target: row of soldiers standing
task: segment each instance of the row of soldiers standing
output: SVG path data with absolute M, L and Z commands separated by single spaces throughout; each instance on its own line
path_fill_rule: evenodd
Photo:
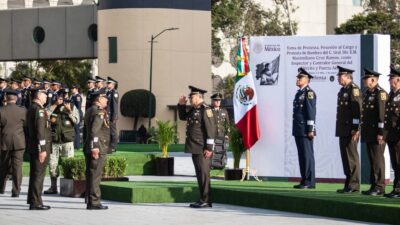
M 359 137 L 366 143 L 367 151 L 371 167 L 370 178 L 370 189 L 361 192 L 365 195 L 384 195 L 390 198 L 400 198 L 400 70 L 390 65 L 389 81 L 391 90 L 389 94 L 378 84 L 380 73 L 364 67 L 363 83 L 366 89 L 362 94 L 360 89 L 353 81 L 354 70 L 338 66 L 338 82 L 342 87 L 338 93 L 337 104 L 336 135 L 339 139 L 339 143 L 344 173 L 346 177 L 345 183 L 342 189 L 337 190 L 338 193 L 358 193 L 360 189 L 360 166 L 357 148 Z M 300 183 L 293 188 L 306 189 L 315 188 L 315 168 L 313 142 L 315 131 L 316 94 L 308 85 L 313 76 L 304 69 L 300 67 L 297 77 L 297 84 L 300 88 L 295 97 L 293 111 L 293 132 L 298 150 L 300 169 L 302 178 Z M 385 166 L 384 153 L 386 144 L 388 144 L 392 168 L 395 174 L 392 192 L 385 194 Z
M 41 195 L 45 170 L 48 162 L 51 180 L 51 186 L 44 194 L 57 194 L 57 180 L 59 173 L 58 164 L 59 156 L 74 157 L 74 148 L 80 148 L 80 124 L 83 119 L 82 104 L 82 97 L 79 93 L 79 86 L 73 85 L 71 89 L 71 96 L 69 96 L 69 89 L 61 86 L 59 82 L 35 81 L 32 85 L 32 79 L 26 76 L 21 83 L 23 89 L 19 89 L 15 80 L 10 80 L 10 88 L 6 88 L 7 84 L 5 80 L 0 80 L 0 99 L 4 99 L 0 108 L 1 149 L 0 154 L 0 194 L 4 194 L 7 174 L 11 171 L 13 183 L 12 197 L 19 197 L 22 175 L 22 164 L 25 147 L 30 152 L 30 178 L 28 196 L 28 202 L 31 210 L 45 210 L 51 208 L 42 204 Z M 91 176 L 90 159 L 96 160 L 105 158 L 103 154 L 114 151 L 118 140 L 116 133 L 116 123 L 118 111 L 118 93 L 116 89 L 117 81 L 110 77 L 106 79 L 96 76 L 96 80 L 90 79 L 87 84 L 89 91 L 87 95 L 83 145 L 87 156 L 87 177 L 91 180 L 99 181 L 100 178 Z M 101 141 L 103 147 L 95 149 L 96 156 L 91 155 L 92 150 L 101 139 L 97 137 L 90 137 L 97 132 L 90 132 L 95 117 L 99 117 L 102 123 L 96 124 L 96 129 L 102 126 L 106 127 L 108 138 Z M 88 209 L 103 209 L 97 197 L 94 201 L 91 196 L 99 196 L 99 188 L 92 188 L 98 184 L 88 182 Z M 112 126 L 114 129 L 114 133 L 109 134 Z M 108 83 L 105 88 L 103 82 Z M 95 193 L 90 196 L 91 190 Z M 100 110 L 100 113 L 92 113 Z M 104 143 L 108 145 L 104 149 Z

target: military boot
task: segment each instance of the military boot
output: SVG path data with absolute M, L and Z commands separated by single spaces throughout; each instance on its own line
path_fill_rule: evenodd
M 51 177 L 51 185 L 49 189 L 45 191 L 44 190 L 44 194 L 58 194 L 57 187 L 57 178 L 55 177 Z

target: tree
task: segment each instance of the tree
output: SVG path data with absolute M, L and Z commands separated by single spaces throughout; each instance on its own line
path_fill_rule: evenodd
M 156 99 L 153 93 L 151 93 L 147 90 L 141 89 L 132 90 L 127 92 L 122 96 L 120 104 L 120 110 L 122 115 L 126 117 L 130 117 L 134 118 L 133 130 L 137 130 L 137 124 L 139 117 L 152 118 L 155 116 L 156 104 Z M 149 95 L 151 95 L 151 114 L 149 117 Z
M 352 18 L 335 29 L 336 34 L 373 34 L 377 33 L 382 34 L 391 34 L 391 55 L 392 63 L 396 65 L 400 65 L 400 53 L 398 49 L 400 48 L 400 28 L 398 23 L 395 19 L 393 14 L 384 12 L 371 12 L 365 15 L 363 14 L 354 15 Z
M 237 38 L 238 36 L 263 35 L 290 35 L 295 34 L 297 27 L 297 23 L 291 20 L 290 16 L 297 8 L 292 5 L 292 0 L 274 0 L 275 8 L 265 10 L 260 4 L 254 2 L 254 0 L 212 0 L 212 47 L 213 63 L 219 63 L 223 58 L 223 52 L 221 46 L 221 39 L 217 36 L 218 32 L 222 32 L 226 38 Z
M 79 84 L 82 91 L 86 91 L 87 87 L 86 86 L 87 79 L 91 76 L 91 60 L 47 60 L 45 61 L 35 61 L 21 62 L 17 63 L 15 69 L 10 76 L 15 79 L 20 80 L 26 76 L 42 79 L 52 80 L 53 79 L 58 81 L 70 87 L 74 84 Z
M 227 99 L 231 99 L 233 96 L 234 89 L 235 83 L 235 76 L 233 75 L 227 75 L 219 85 L 218 89 L 224 94 L 224 98 Z

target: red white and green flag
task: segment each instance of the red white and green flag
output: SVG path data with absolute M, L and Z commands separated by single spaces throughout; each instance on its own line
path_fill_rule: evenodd
M 260 132 L 258 124 L 257 105 L 257 97 L 253 77 L 249 69 L 249 62 L 248 53 L 246 47 L 246 39 L 242 36 L 239 40 L 239 46 L 237 54 L 237 73 L 233 99 L 234 111 L 235 123 L 238 128 L 241 132 L 244 146 L 249 149 L 256 143 L 260 136 Z

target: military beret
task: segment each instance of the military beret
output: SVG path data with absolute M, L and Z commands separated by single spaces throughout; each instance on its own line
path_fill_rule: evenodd
M 213 94 L 211 97 L 212 100 L 222 100 L 222 94 L 218 92 L 218 93 Z
M 366 79 L 370 77 L 379 77 L 381 74 L 377 72 L 370 69 L 364 67 L 364 75 L 362 79 Z
M 310 79 L 314 77 L 303 68 L 301 66 L 299 69 L 298 67 L 298 72 L 297 77 L 308 76 Z
M 392 77 L 399 77 L 400 75 L 400 71 L 395 68 L 394 65 L 391 65 L 390 68 L 390 74 L 387 76 Z
M 346 68 L 339 66 L 337 66 L 337 68 L 339 71 L 338 70 L 338 75 L 345 73 L 350 74 L 351 74 L 355 71 L 354 70 Z
M 191 84 L 189 87 L 190 91 L 191 91 L 189 95 L 202 94 L 207 93 L 207 91 L 193 86 Z

